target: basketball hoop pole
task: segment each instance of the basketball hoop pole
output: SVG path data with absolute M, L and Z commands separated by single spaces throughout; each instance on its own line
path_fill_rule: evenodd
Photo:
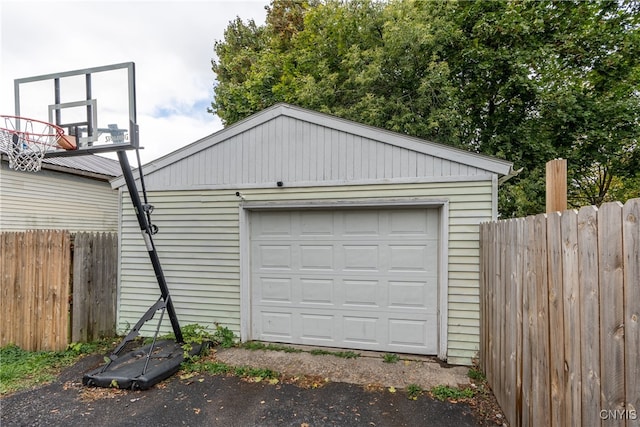
M 161 292 L 162 298 L 165 303 L 174 334 L 177 342 L 182 343 L 183 337 L 174 307 L 171 299 L 166 281 L 155 246 L 152 239 L 152 234 L 151 225 L 146 218 L 144 209 L 136 185 L 134 176 L 129 163 L 126 150 L 119 150 L 117 153 L 130 197 L 133 204 L 136 215 L 148 252 Z

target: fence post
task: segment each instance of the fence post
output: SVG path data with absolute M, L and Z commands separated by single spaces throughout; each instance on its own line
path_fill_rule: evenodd
M 566 159 L 555 159 L 546 163 L 546 213 L 549 213 L 559 211 L 563 211 L 567 209 L 567 163 Z

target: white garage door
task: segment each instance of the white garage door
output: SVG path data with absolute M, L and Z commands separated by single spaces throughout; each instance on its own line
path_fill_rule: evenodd
M 257 212 L 251 213 L 251 331 L 253 339 L 267 341 L 406 353 L 437 354 L 438 211 L 434 209 L 404 209 L 317 210 Z

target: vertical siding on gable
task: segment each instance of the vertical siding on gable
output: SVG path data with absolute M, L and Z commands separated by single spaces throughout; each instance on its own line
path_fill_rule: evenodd
M 183 189 L 190 186 L 257 184 L 272 183 L 277 181 L 294 182 L 320 182 L 333 181 L 348 182 L 356 180 L 483 175 L 486 171 L 381 142 L 287 117 L 281 116 L 214 145 L 202 151 L 148 175 L 145 179 L 149 189 Z M 207 158 L 206 164 L 194 159 Z
M 116 231 L 118 226 L 118 192 L 112 189 L 108 182 L 85 178 L 60 172 L 42 170 L 37 173 L 12 171 L 4 161 L 0 167 L 0 231 L 18 231 L 32 229 L 57 229 L 73 231 Z
M 155 208 L 152 218 L 161 231 L 154 237 L 181 324 L 197 323 L 210 326 L 216 321 L 239 334 L 240 322 L 240 285 L 238 199 L 233 190 L 150 192 L 149 199 Z M 449 200 L 449 218 L 448 355 L 450 364 L 469 364 L 479 349 L 479 222 L 491 219 L 492 181 L 295 188 L 250 189 L 242 190 L 247 201 L 347 199 L 372 198 L 430 197 Z M 125 329 L 127 325 L 133 325 L 160 295 L 130 203 L 125 198 L 122 226 L 122 264 L 120 290 L 119 329 Z M 148 326 L 142 332 L 150 334 L 154 326 Z M 163 327 L 165 332 L 170 330 L 168 320 Z

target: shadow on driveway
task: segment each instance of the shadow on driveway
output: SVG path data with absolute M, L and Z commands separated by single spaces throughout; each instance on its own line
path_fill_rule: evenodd
M 467 405 L 436 401 L 424 395 L 415 400 L 409 400 L 404 392 L 367 391 L 361 386 L 343 383 L 330 383 L 317 389 L 306 389 L 289 384 L 250 383 L 235 377 L 200 375 L 182 381 L 177 375 L 145 391 L 132 391 L 83 387 L 81 381 L 83 373 L 101 364 L 102 356 L 90 356 L 64 371 L 54 383 L 37 389 L 21 392 L 2 398 L 0 404 L 1 426 L 181 426 L 293 426 L 297 427 L 336 426 L 366 426 L 377 427 L 422 426 L 461 427 L 478 425 Z

